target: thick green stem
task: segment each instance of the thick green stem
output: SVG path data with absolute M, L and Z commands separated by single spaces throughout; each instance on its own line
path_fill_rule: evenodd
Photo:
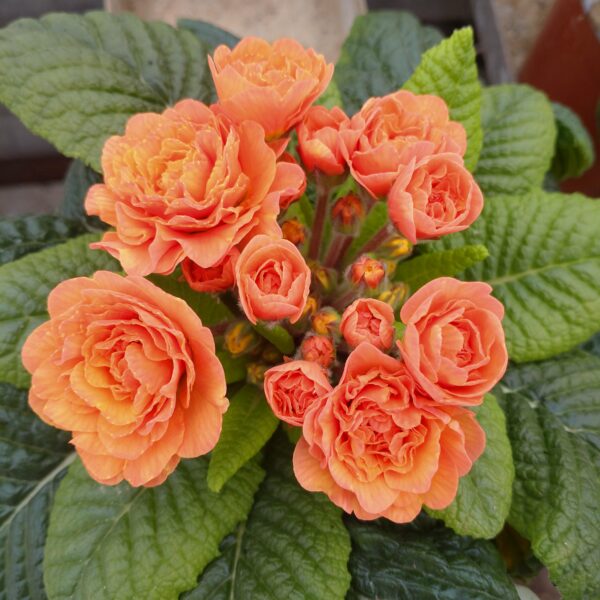
M 328 187 L 324 185 L 322 181 L 317 178 L 317 200 L 313 223 L 309 248 L 308 257 L 313 260 L 318 260 L 324 227 L 325 220 L 327 215 L 327 210 L 329 191 Z

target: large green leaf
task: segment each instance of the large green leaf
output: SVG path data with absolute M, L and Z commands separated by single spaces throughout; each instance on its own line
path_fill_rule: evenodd
M 472 28 L 468 27 L 455 31 L 450 38 L 444 40 L 426 52 L 423 56 L 421 62 L 403 87 L 418 94 L 431 94 L 443 98 L 449 107 L 451 118 L 464 126 L 467 134 L 468 145 L 465 157 L 465 165 L 471 170 L 475 169 L 482 146 L 483 134 L 481 123 L 481 86 L 479 82 Z
M 550 576 L 565 598 L 574 600 L 600 597 L 600 516 L 598 512 L 598 499 L 600 495 L 600 454 L 597 448 L 566 426 L 550 409 L 543 400 L 529 393 L 516 392 L 505 395 L 503 406 L 506 414 L 508 434 L 511 440 L 516 473 L 509 522 L 522 536 L 530 540 L 534 554 L 549 570 Z
M 42 577 L 43 552 L 50 509 L 55 490 L 67 466 L 74 458 L 68 444 L 69 436 L 64 432 L 48 427 L 27 406 L 27 392 L 6 384 L 0 384 L 0 597 L 4 600 L 23 600 L 45 598 Z
M 13 23 L 0 32 L 0 101 L 18 116 L 29 129 L 53 143 L 65 155 L 80 159 L 99 171 L 101 147 L 108 136 L 121 132 L 127 119 L 135 113 L 159 110 L 181 98 L 196 98 L 209 101 L 212 95 L 211 80 L 206 60 L 207 48 L 192 32 L 175 29 L 163 23 L 146 23 L 130 14 L 113 15 L 101 12 L 92 12 L 83 16 L 59 13 L 47 15 L 39 20 L 23 19 Z
M 101 181 L 101 177 L 94 171 L 79 160 L 74 160 L 69 167 L 64 182 L 64 197 L 59 209 L 59 214 L 67 218 L 79 221 L 85 224 L 86 228 L 90 230 L 102 230 L 108 227 L 95 216 L 88 216 L 85 211 L 84 206 L 85 198 L 88 190 L 92 185 Z
M 429 252 L 399 263 L 396 268 L 393 279 L 407 284 L 413 292 L 436 277 L 453 276 L 463 272 L 468 268 L 490 256 L 486 246 L 480 245 L 468 245 L 439 251 Z
M 362 522 L 352 518 L 346 520 L 352 539 L 352 552 L 349 565 L 352 576 L 352 584 L 347 600 L 461 600 L 465 599 L 518 600 L 517 593 L 494 546 L 490 542 L 459 536 L 439 523 L 422 516 L 410 525 L 398 526 L 382 519 L 374 522 Z
M 483 455 L 477 460 L 469 474 L 460 480 L 457 496 L 449 507 L 440 511 L 429 511 L 431 515 L 443 520 L 445 524 L 459 534 L 480 538 L 493 538 L 500 532 L 510 511 L 514 470 L 510 442 L 507 435 L 505 417 L 494 396 L 487 394 L 483 404 L 477 410 L 477 418 L 486 434 L 486 446 Z
M 493 287 L 495 296 L 503 302 L 506 312 L 503 323 L 510 357 L 517 362 L 545 359 L 574 348 L 600 329 L 600 203 L 577 194 L 569 195 L 536 191 L 523 196 L 487 198 L 481 217 L 467 231 L 448 236 L 431 245 L 431 249 L 448 248 L 480 243 L 488 248 L 490 255 L 486 260 L 468 269 L 464 275 L 466 279 L 488 281 Z
M 434 28 L 422 26 L 416 18 L 409 13 L 397 11 L 376 11 L 356 18 L 349 35 L 342 48 L 340 57 L 336 66 L 334 77 L 341 94 L 344 106 L 350 114 L 356 112 L 369 97 L 386 95 L 399 89 L 411 75 L 421 60 L 422 53 L 441 40 L 441 36 Z
M 274 415 L 266 401 L 263 390 L 256 386 L 247 384 L 238 391 L 230 401 L 230 406 L 224 416 L 221 435 L 218 442 L 211 455 L 208 472 L 208 485 L 211 490 L 219 492 L 225 483 L 251 458 L 257 454 L 270 438 L 277 427 L 279 421 Z
M 31 378 L 21 363 L 20 352 L 24 342 L 30 332 L 48 318 L 47 311 L 47 295 L 59 282 L 73 277 L 90 275 L 99 270 L 119 270 L 119 264 L 105 252 L 89 249 L 89 244 L 97 239 L 97 235 L 90 234 L 77 237 L 65 243 L 26 256 L 10 263 L 0 266 L 0 381 L 12 384 L 18 387 L 27 387 Z
M 72 237 L 85 233 L 86 229 L 81 222 L 67 218 L 50 215 L 34 215 L 5 220 L 0 220 L 0 264 L 10 262 L 28 254 L 65 241 Z
M 183 18 L 176 21 L 179 28 L 188 30 L 192 32 L 211 49 L 215 48 L 220 45 L 225 45 L 232 48 L 240 41 L 239 37 L 219 27 L 205 21 L 200 20 Z
M 219 543 L 250 511 L 254 494 L 263 476 L 263 471 L 255 461 L 248 462 L 219 494 L 211 493 L 206 486 L 207 458 L 181 461 L 176 471 L 161 485 L 153 488 L 133 488 L 125 483 L 110 487 L 99 485 L 90 478 L 79 460 L 72 465 L 57 492 L 51 515 L 44 561 L 44 579 L 49 599 L 88 598 L 114 600 L 136 598 L 163 600 L 176 599 L 180 593 L 194 586 L 198 576 L 209 562 L 217 556 Z
M 234 538 L 226 540 L 222 548 L 223 555 L 209 566 L 201 577 L 195 590 L 184 596 L 185 600 L 266 600 L 343 599 L 350 582 L 347 566 L 350 544 L 348 534 L 343 525 L 340 511 L 323 495 L 306 492 L 296 483 L 291 464 L 291 446 L 283 434 L 278 434 L 270 445 L 266 463 L 267 475 L 258 493 L 247 523 L 238 529 Z
M 557 134 L 555 152 L 551 167 L 552 174 L 560 181 L 570 178 L 577 177 L 591 167 L 595 158 L 593 140 L 577 114 L 564 105 L 554 102 L 552 106 L 556 122 Z
M 482 122 L 484 134 L 483 144 L 476 172 L 476 178 L 485 194 L 521 194 L 533 189 L 541 187 L 544 177 L 549 168 L 554 152 L 556 129 L 551 104 L 543 94 L 526 85 L 507 84 L 483 88 L 482 100 Z

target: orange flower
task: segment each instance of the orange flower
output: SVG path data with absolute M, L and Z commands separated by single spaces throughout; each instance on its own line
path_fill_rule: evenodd
M 253 238 L 243 250 L 236 264 L 235 272 L 241 305 L 249 321 L 256 325 L 258 319 L 269 321 L 289 319 L 293 324 L 301 318 L 307 300 L 311 281 L 310 270 L 296 246 L 287 240 L 271 238 L 263 234 Z
M 453 152 L 463 155 L 466 149 L 466 133 L 461 124 L 449 120 L 449 113 L 445 102 L 439 97 L 427 95 L 416 95 L 408 91 L 402 90 L 383 97 L 369 99 L 360 110 L 341 131 L 342 150 L 354 177 L 375 198 L 387 195 L 402 168 L 409 161 L 405 152 L 416 144 L 422 146 L 423 152 L 433 153 L 442 152 Z
M 452 405 L 476 405 L 482 402 L 484 394 L 492 389 L 504 374 L 507 364 L 507 355 L 504 333 L 501 322 L 504 314 L 504 306 L 491 295 L 492 287 L 483 282 L 464 282 L 444 276 L 429 282 L 408 299 L 401 309 L 400 316 L 406 327 L 403 338 L 398 344 L 403 360 L 423 391 L 438 403 Z
M 285 162 L 276 162 L 276 155 L 264 141 L 264 133 L 258 124 L 247 121 L 236 128 L 199 101 L 184 100 L 160 114 L 150 113 L 136 115 L 129 120 L 124 135 L 111 137 L 104 146 L 102 160 L 105 183 L 91 186 L 85 202 L 86 210 L 114 227 L 117 231 L 105 233 L 101 241 L 91 246 L 106 250 L 119 259 L 128 274 L 171 273 L 186 256 L 204 269 L 219 263 L 231 250 L 252 235 L 263 232 L 275 236 L 280 235 L 277 219 L 281 194 L 288 194 L 293 181 L 299 189 L 306 182 L 301 167 Z
M 338 199 L 334 204 L 331 211 L 332 220 L 344 229 L 352 229 L 362 221 L 365 215 L 365 211 L 361 199 L 356 195 L 352 193 Z
M 442 153 L 413 160 L 403 169 L 392 187 L 388 197 L 388 210 L 391 219 L 399 231 L 414 244 L 418 240 L 435 238 L 466 229 L 477 219 L 483 207 L 483 196 L 471 173 L 464 167 L 461 157 L 452 153 Z
M 379 349 L 384 351 L 392 347 L 394 331 L 393 325 L 394 321 L 394 313 L 390 305 L 377 299 L 367 298 L 359 298 L 344 310 L 340 326 L 341 334 L 349 345 L 354 348 L 362 342 L 369 342 Z
M 134 486 L 152 486 L 161 484 L 183 458 L 197 457 L 211 451 L 220 436 L 222 417 L 228 406 L 224 371 L 216 356 L 213 335 L 184 301 L 166 293 L 145 279 L 133 276 L 125 277 L 100 270 L 91 278 L 75 278 L 59 284 L 47 297 L 50 319 L 31 333 L 22 350 L 23 363 L 32 376 L 29 403 L 34 412 L 50 425 L 72 432 L 72 442 L 91 476 L 102 484 L 115 484 L 124 479 Z
M 271 44 L 259 38 L 249 37 L 242 39 L 232 50 L 223 45 L 216 48 L 213 57 L 209 57 L 209 64 L 219 99 L 219 108 L 234 121 L 252 120 L 262 125 L 268 140 L 279 138 L 302 121 L 310 106 L 325 90 L 333 74 L 333 64 L 326 64 L 323 56 L 303 47 L 293 39 L 280 39 Z
M 194 290 L 199 292 L 214 293 L 219 293 L 227 290 L 233 287 L 235 282 L 234 273 L 234 267 L 240 252 L 234 247 L 229 254 L 213 267 L 203 268 L 198 265 L 189 259 L 185 259 L 182 264 L 182 272 L 188 285 Z
M 379 261 L 364 255 L 353 263 L 350 269 L 350 278 L 352 282 L 358 285 L 363 283 L 372 289 L 376 289 L 385 276 L 385 266 Z
M 281 156 L 278 162 L 278 167 L 281 171 L 281 177 L 278 182 L 278 189 L 280 193 L 279 203 L 282 211 L 286 210 L 293 202 L 297 200 L 304 194 L 307 185 L 306 174 L 298 164 L 292 155 L 285 151 Z
M 293 218 L 283 222 L 281 226 L 283 238 L 296 245 L 296 246 L 303 243 L 305 239 L 305 229 L 301 222 L 297 218 Z
M 304 120 L 297 128 L 298 142 L 298 150 L 305 166 L 311 171 L 317 169 L 328 175 L 339 175 L 345 171 L 346 165 L 341 148 L 341 141 L 339 133 L 340 127 L 349 120 L 341 108 L 335 107 L 330 110 L 323 106 L 313 106 L 309 110 Z
M 323 335 L 310 335 L 305 337 L 300 346 L 300 354 L 305 361 L 313 362 L 325 369 L 329 368 L 335 359 L 335 347 L 330 337 Z
M 442 509 L 449 505 L 456 495 L 459 478 L 467 473 L 485 448 L 485 435 L 471 411 L 456 407 L 429 410 L 421 408 L 418 388 L 403 364 L 364 342 L 349 355 L 341 381 L 328 395 L 312 404 L 306 413 L 303 426 L 303 436 L 296 446 L 293 459 L 294 471 L 299 482 L 306 490 L 326 493 L 333 502 L 347 512 L 367 520 L 384 517 L 398 523 L 410 522 L 419 514 L 423 504 L 434 509 Z
M 266 372 L 264 380 L 264 389 L 267 400 L 274 414 L 280 419 L 293 426 L 302 426 L 305 412 L 313 402 L 327 394 L 332 388 L 322 369 L 314 362 L 295 360 L 271 368 Z

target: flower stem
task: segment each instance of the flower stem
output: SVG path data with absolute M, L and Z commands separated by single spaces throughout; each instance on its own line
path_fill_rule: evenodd
M 377 249 L 381 245 L 392 235 L 393 231 L 391 224 L 387 224 L 383 227 L 360 248 L 356 255 L 357 256 L 368 253 Z
M 325 220 L 327 213 L 327 209 L 329 190 L 318 178 L 317 181 L 317 200 L 312 228 L 310 243 L 308 253 L 308 257 L 313 260 L 318 260 Z
M 335 268 L 340 259 L 345 253 L 352 241 L 352 236 L 339 233 L 336 234 L 327 254 L 324 262 L 324 266 L 330 268 Z

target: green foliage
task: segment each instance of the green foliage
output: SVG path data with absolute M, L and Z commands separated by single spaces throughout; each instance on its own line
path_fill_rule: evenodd
M 282 354 L 292 354 L 295 350 L 295 343 L 293 338 L 289 332 L 282 326 L 271 322 L 259 322 L 254 327 L 257 333 L 258 333 L 277 348 Z
M 552 174 L 560 181 L 579 176 L 592 166 L 595 158 L 594 146 L 590 135 L 577 114 L 562 104 L 553 102 L 552 106 L 556 123 L 557 132 L 555 152 L 551 167 Z
M 324 106 L 329 109 L 337 106 L 338 107 L 343 108 L 343 103 L 340 91 L 336 81 L 332 79 L 328 86 L 323 93 L 315 102 L 316 105 L 320 105 Z
M 57 13 L 48 15 L 38 20 L 24 19 L 17 21 L 0 31 L 0 101 L 16 114 L 31 131 L 53 143 L 65 155 L 79 159 L 100 171 L 100 154 L 104 141 L 111 135 L 121 133 L 128 118 L 136 113 L 161 110 L 181 98 L 196 98 L 210 102 L 212 95 L 212 84 L 206 60 L 208 48 L 190 31 L 177 30 L 163 23 L 146 23 L 130 14 L 115 15 L 93 11 L 83 16 Z
M 217 355 L 223 367 L 225 374 L 227 384 L 237 383 L 246 379 L 247 373 L 247 357 L 243 356 L 235 357 L 230 354 L 227 350 L 217 350 Z
M 25 600 L 31 598 L 45 598 L 41 571 L 43 552 L 50 507 L 56 487 L 68 464 L 73 460 L 74 454 L 70 451 L 67 434 L 45 425 L 27 406 L 27 392 L 6 384 L 0 384 L 0 598 L 8 600 Z
M 50 291 L 63 280 L 78 276 L 88 276 L 99 270 L 119 270 L 119 264 L 105 252 L 89 249 L 89 244 L 97 239 L 96 235 L 89 234 L 80 236 L 62 244 L 28 255 L 10 263 L 0 266 L 0 381 L 20 387 L 27 387 L 31 378 L 21 364 L 20 351 L 25 340 L 32 330 L 47 319 L 47 298 Z
M 239 37 L 219 27 L 207 22 L 201 20 L 189 19 L 183 19 L 177 20 L 177 26 L 181 29 L 188 30 L 192 32 L 205 44 L 212 49 L 220 45 L 225 45 L 232 48 L 240 41 Z
M 238 471 L 244 464 L 259 452 L 273 434 L 279 422 L 272 412 L 261 389 L 255 385 L 247 384 L 238 391 L 230 400 L 230 406 L 224 416 L 221 435 L 218 442 L 211 455 L 207 479 L 209 488 L 218 493 L 222 488 Z
M 490 542 L 459 536 L 439 523 L 422 516 L 410 525 L 399 526 L 382 519 L 374 522 L 362 522 L 352 518 L 345 520 L 351 535 L 353 550 L 348 564 L 353 578 L 347 600 L 413 600 L 460 600 L 469 598 L 518 600 L 517 592 L 506 572 L 499 554 Z
M 320 599 L 335 600 L 344 598 L 350 582 L 347 565 L 351 542 L 341 520 L 341 511 L 323 495 L 306 492 L 297 483 L 292 470 L 292 447 L 282 433 L 271 441 L 266 462 L 267 475 L 257 494 L 255 503 L 245 525 L 239 528 L 234 539 L 226 540 L 222 549 L 223 555 L 209 566 L 199 580 L 197 588 L 184 596 L 185 600 L 239 600 Z
M 476 166 L 483 142 L 483 131 L 481 125 L 481 101 L 482 91 L 479 83 L 472 29 L 468 27 L 454 31 L 452 35 L 427 51 L 409 80 L 404 84 L 404 88 L 418 94 L 432 94 L 444 99 L 450 110 L 450 117 L 464 126 L 467 133 L 468 145 L 465 157 L 465 165 L 472 171 Z
M 510 510 L 514 475 L 514 470 L 510 442 L 507 436 L 505 417 L 494 396 L 487 394 L 484 403 L 477 409 L 477 418 L 486 434 L 486 446 L 483 454 L 475 463 L 471 471 L 460 480 L 457 496 L 449 507 L 440 511 L 428 511 L 431 515 L 443 520 L 445 524 L 459 534 L 480 538 L 494 538 L 502 529 Z
M 72 465 L 57 492 L 51 515 L 44 560 L 44 579 L 49 600 L 72 598 L 88 598 L 113 600 L 135 598 L 163 600 L 178 598 L 179 593 L 191 588 L 206 565 L 217 556 L 219 543 L 249 512 L 254 494 L 263 476 L 263 471 L 254 460 L 246 464 L 219 495 L 209 491 L 206 485 L 207 458 L 183 461 L 162 485 L 154 488 L 133 488 L 124 482 L 114 487 L 99 485 L 90 478 L 79 460 Z
M 467 244 L 484 244 L 491 254 L 486 260 L 466 270 L 464 279 L 486 281 L 494 287 L 494 295 L 504 303 L 506 314 L 503 322 L 510 357 L 517 362 L 545 359 L 569 350 L 586 340 L 600 328 L 600 203 L 578 194 L 567 195 L 537 191 L 521 196 L 488 198 L 481 216 L 467 231 L 448 236 L 432 245 L 432 249 L 453 248 Z
M 359 17 L 355 20 L 349 36 L 344 43 L 335 71 L 334 79 L 340 91 L 344 106 L 350 114 L 355 113 L 369 97 L 386 95 L 399 89 L 409 78 L 421 61 L 422 53 L 441 40 L 441 36 L 435 29 L 421 25 L 417 19 L 409 13 L 397 11 L 375 11 Z
M 100 182 L 101 178 L 97 173 L 80 161 L 74 160 L 69 167 L 64 182 L 65 189 L 63 201 L 58 211 L 61 216 L 81 222 L 87 229 L 94 230 L 100 230 L 108 228 L 98 217 L 87 215 L 84 208 L 84 202 L 88 189 L 93 185 Z
M 481 261 L 485 260 L 489 255 L 487 248 L 481 244 L 456 247 L 444 250 L 429 252 L 399 263 L 396 268 L 393 279 L 407 284 L 413 293 L 426 283 L 436 278 L 446 276 L 454 276 Z
M 353 261 L 357 256 L 363 246 L 377 234 L 384 227 L 389 226 L 389 219 L 387 206 L 387 202 L 377 202 L 371 209 L 363 222 L 362 227 L 358 235 L 354 238 L 345 255 L 344 262 L 347 264 Z
M 507 84 L 483 88 L 482 101 L 482 122 L 484 134 L 483 145 L 475 175 L 485 195 L 504 194 L 522 194 L 541 186 L 554 154 L 556 129 L 551 105 L 544 94 L 525 85 Z

